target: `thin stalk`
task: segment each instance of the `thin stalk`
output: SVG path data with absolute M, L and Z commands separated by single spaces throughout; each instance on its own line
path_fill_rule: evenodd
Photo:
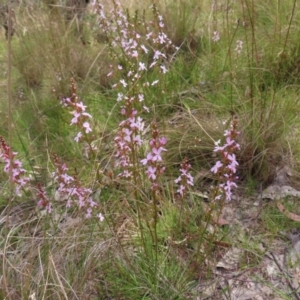
M 12 11 L 10 6 L 8 6 L 8 18 L 7 22 L 8 27 L 7 34 L 7 84 L 8 106 L 8 122 L 9 158 L 10 162 L 9 171 L 9 181 L 10 193 L 7 208 L 6 220 L 5 233 L 5 240 L 3 252 L 2 268 L 3 280 L 4 289 L 8 300 L 12 299 L 11 298 L 8 285 L 6 279 L 7 279 L 6 270 L 7 270 L 6 263 L 6 252 L 8 239 L 9 229 L 9 217 L 11 208 L 11 204 L 13 200 L 13 186 L 14 188 L 13 180 L 12 167 L 13 169 L 12 160 L 13 157 L 12 152 L 12 134 L 13 130 L 12 117 L 12 93 L 11 72 L 12 68 L 11 57 L 11 45 L 12 23 Z
M 134 190 L 134 203 L 137 211 L 138 221 L 138 225 L 140 230 L 142 243 L 146 255 L 147 257 L 147 248 L 144 235 L 144 230 L 142 221 L 142 217 L 141 208 L 139 202 L 139 200 L 138 189 L 135 187 L 139 186 L 138 183 L 138 178 L 139 176 L 137 168 L 138 166 L 136 159 L 135 147 L 133 141 L 134 140 L 131 141 L 132 147 L 131 146 L 132 152 L 132 156 L 133 172 Z
M 254 89 L 253 68 L 253 64 L 252 66 L 253 61 L 250 53 L 252 53 L 253 46 L 251 40 L 250 42 L 248 37 L 247 30 L 247 26 L 244 26 L 245 36 L 245 40 L 247 55 L 247 61 L 249 73 L 249 94 L 251 110 L 251 122 L 250 126 L 251 130 L 251 134 L 253 134 L 254 130 L 255 122 L 254 123 L 255 112 L 254 93 Z M 242 0 L 242 5 L 243 17 L 245 21 L 247 15 L 245 9 L 245 4 L 244 0 Z M 251 164 L 250 169 L 252 169 L 252 161 Z M 253 39 L 253 34 L 252 37 Z
M 232 70 L 233 70 L 232 66 L 232 62 L 231 47 L 234 37 L 238 29 L 238 24 L 235 31 L 232 37 L 230 41 L 230 26 L 229 14 L 229 10 L 226 10 L 226 23 L 228 39 L 230 42 L 228 49 L 229 67 L 231 72 L 230 73 L 230 79 L 232 83 L 233 81 L 233 74 Z M 233 110 L 233 97 L 232 84 L 230 84 L 230 96 L 231 110 Z M 229 2 L 228 0 L 226 5 L 229 6 Z
M 153 211 L 153 221 L 154 239 L 153 239 L 155 246 L 155 257 L 154 276 L 154 282 L 156 287 L 157 278 L 157 274 L 158 258 L 158 245 L 157 228 L 157 224 L 158 220 L 157 215 L 158 213 L 157 208 L 158 202 L 157 195 L 155 190 L 153 190 L 152 193 Z
M 286 35 L 283 49 L 283 53 L 285 52 L 287 44 L 290 31 L 293 18 L 295 13 L 296 1 L 297 0 L 294 0 L 293 5 L 292 11 L 290 17 L 289 25 L 288 27 L 288 31 Z

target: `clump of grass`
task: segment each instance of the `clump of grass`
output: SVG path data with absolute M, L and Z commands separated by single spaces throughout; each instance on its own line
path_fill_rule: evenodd
M 66 23 L 64 23 L 62 18 L 53 19 L 47 15 L 47 11 L 40 10 L 38 12 L 34 11 L 25 11 L 20 17 L 20 25 L 26 29 L 20 36 L 13 49 L 14 66 L 22 76 L 24 81 L 29 88 L 41 87 L 54 90 L 59 95 L 65 95 L 68 91 L 68 86 L 69 78 L 73 77 L 79 82 L 87 84 L 93 82 L 98 84 L 103 81 L 104 73 L 107 68 L 107 53 L 104 46 L 98 45 L 96 49 L 91 45 L 87 45 L 81 42 L 80 38 L 80 34 L 74 34 Z
M 270 203 L 266 207 L 262 214 L 262 221 L 264 225 L 268 230 L 268 231 L 274 235 L 284 235 L 288 236 L 289 231 L 294 230 L 299 230 L 299 224 L 295 221 L 289 218 L 278 211 L 275 204 Z M 288 211 L 293 212 L 297 215 L 299 215 L 299 210 L 297 204 L 297 200 L 287 196 L 284 200 L 285 207 Z
M 182 49 L 186 50 L 188 52 L 196 53 L 201 52 L 202 44 L 201 46 L 203 33 L 198 29 L 201 28 L 201 13 L 205 4 L 196 2 L 198 1 L 181 1 L 178 3 L 168 2 L 164 4 L 161 8 L 164 13 L 164 17 L 166 26 L 166 30 L 171 38 L 174 44 Z M 174 19 L 176 21 L 174 24 Z

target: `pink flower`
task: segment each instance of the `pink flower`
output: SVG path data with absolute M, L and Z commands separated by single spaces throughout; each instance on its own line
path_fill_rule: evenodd
M 86 217 L 87 218 L 91 218 L 92 214 L 92 209 L 90 208 L 88 208 L 86 212 L 85 218 Z
M 148 53 L 148 49 L 143 45 L 140 46 L 144 52 L 145 53 L 147 54 Z
M 157 65 L 157 61 L 155 60 L 150 64 L 149 69 L 150 69 L 156 65 Z
M 236 167 L 239 165 L 237 161 L 236 162 L 236 158 L 235 154 L 230 155 L 230 153 L 227 157 L 230 163 L 229 165 L 228 163 L 228 168 L 234 173 L 236 173 Z
M 158 60 L 159 58 L 162 54 L 159 50 L 156 50 L 153 57 L 153 60 Z
M 118 100 L 118 102 L 122 100 L 124 96 L 122 93 L 118 93 L 117 102 Z
M 224 150 L 226 147 L 226 145 L 222 146 L 216 146 L 213 151 L 215 152 L 219 152 Z
M 127 170 L 124 170 L 123 175 L 122 173 L 123 177 L 128 178 L 130 178 L 132 174 L 130 174 L 132 173 Z
M 133 118 L 129 119 L 130 125 L 131 128 L 136 129 L 140 131 L 142 131 L 144 128 L 144 123 L 142 118 L 140 117 L 135 118 L 137 119 Z
M 70 125 L 77 124 L 78 124 L 79 119 L 81 115 L 81 114 L 75 111 L 71 113 L 74 115 L 74 116 L 72 120 L 71 121 Z
M 120 82 L 123 86 L 124 87 L 128 86 L 127 85 L 127 84 L 123 78 L 121 81 L 120 79 Z
M 160 66 L 160 67 L 162 71 L 163 75 L 164 74 L 168 72 L 167 68 L 163 65 Z
M 133 56 L 131 57 L 137 58 L 138 56 L 138 52 L 135 50 L 134 50 L 131 55 Z
M 147 155 L 147 157 L 142 160 L 141 161 L 142 164 L 144 165 L 148 164 L 148 162 L 152 161 L 153 156 L 151 152 L 150 151 Z
M 139 101 L 142 102 L 144 101 L 144 95 L 142 94 L 138 94 Z
M 179 189 L 177 190 L 177 194 L 178 192 L 182 197 L 185 190 L 185 186 L 184 185 L 180 185 Z
M 92 118 L 92 117 L 89 113 L 83 112 L 82 115 L 83 116 L 90 118 Z
M 148 113 L 150 112 L 150 109 L 148 107 L 144 106 L 143 105 L 143 109 Z
M 158 149 L 154 147 L 152 150 L 152 152 L 154 155 L 152 157 L 152 161 L 162 161 L 162 158 L 160 152 L 161 154 L 162 148 L 158 148 Z
M 97 216 L 100 222 L 103 222 L 104 221 L 104 217 L 100 212 Z
M 139 66 L 138 70 L 141 71 L 147 70 L 146 65 L 145 67 L 145 63 L 139 62 Z
M 212 39 L 214 42 L 218 42 L 220 40 L 220 36 L 218 31 L 214 31 L 214 33 Z
M 215 166 L 211 168 L 211 172 L 216 173 L 214 174 L 218 173 L 219 169 L 224 165 L 219 161 L 217 161 L 215 165 L 213 165 Z
M 161 145 L 165 145 L 167 143 L 167 139 L 165 137 L 161 137 L 159 138 L 159 142 Z
M 233 139 L 232 141 L 230 136 L 226 138 L 226 145 L 225 143 L 224 148 L 230 147 L 231 146 L 235 144 L 236 143 Z
M 241 40 L 237 40 L 236 42 L 236 46 L 235 51 L 236 51 L 238 55 L 242 53 L 241 52 L 243 48 L 243 41 Z
M 147 174 L 150 180 L 155 180 L 156 178 L 156 174 L 157 168 L 152 166 L 149 166 L 147 172 Z
M 180 175 L 178 178 L 173 181 L 177 184 L 182 181 L 182 179 Z
M 85 128 L 85 130 L 86 134 L 87 134 L 92 131 L 92 130 L 89 123 L 88 122 L 84 122 L 83 124 L 83 128 Z
M 133 139 L 134 143 L 135 143 L 139 146 L 141 146 L 143 142 L 140 136 L 141 135 L 136 135 Z
M 76 106 L 79 110 L 84 112 L 87 106 L 83 105 L 83 103 L 81 102 L 77 103 L 76 102 Z
M 80 131 L 74 139 L 77 143 L 79 142 L 82 137 L 82 133 Z

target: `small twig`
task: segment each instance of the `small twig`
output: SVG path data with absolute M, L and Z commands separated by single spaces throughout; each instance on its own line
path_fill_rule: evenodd
M 262 184 L 260 184 L 259 187 L 259 205 L 258 205 L 260 208 L 257 213 L 253 216 L 251 216 L 249 220 L 252 221 L 257 220 L 260 216 L 262 212 L 268 204 L 269 203 L 262 203 L 264 202 L 263 199 L 263 195 Z
M 270 254 L 273 260 L 277 266 L 280 271 L 285 275 L 284 277 L 289 287 L 292 292 L 292 293 L 295 297 L 295 299 L 300 300 L 300 296 L 297 292 L 293 287 L 289 279 L 287 274 L 286 273 L 281 267 L 277 259 L 273 253 L 273 252 L 270 251 Z

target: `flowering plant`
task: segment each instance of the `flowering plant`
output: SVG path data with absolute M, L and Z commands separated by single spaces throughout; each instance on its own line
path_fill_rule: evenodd
M 238 163 L 236 159 L 235 151 L 240 150 L 240 146 L 236 140 L 238 135 L 241 134 L 237 130 L 237 121 L 238 120 L 234 119 L 231 126 L 230 130 L 225 130 L 224 137 L 225 135 L 225 144 L 222 146 L 220 146 L 220 141 L 216 141 L 214 152 L 220 153 L 221 159 L 217 161 L 210 171 L 217 175 L 219 179 L 219 184 L 215 190 L 214 200 L 221 200 L 224 196 L 227 201 L 230 201 L 232 196 L 232 188 L 236 188 L 237 186 L 235 182 L 238 178 L 235 174 L 237 170 Z
M 159 13 L 155 5 L 150 6 L 155 20 L 147 22 L 144 17 L 140 20 L 136 14 L 134 18 L 130 18 L 129 13 L 125 13 L 119 2 L 113 1 L 113 8 L 108 12 L 105 11 L 104 5 L 97 3 L 94 5 L 100 27 L 107 38 L 110 48 L 112 58 L 117 62 L 116 66 L 111 65 L 111 70 L 107 76 L 117 78 L 112 87 L 121 89 L 116 99 L 120 103 L 121 113 L 124 118 L 119 124 L 118 132 L 114 140 L 116 148 L 116 155 L 117 161 L 116 166 L 121 168 L 120 176 L 137 182 L 139 163 L 148 166 L 146 172 L 150 181 L 153 183 L 157 179 L 157 175 L 162 173 L 164 169 L 158 165 L 162 161 L 161 152 L 166 150 L 162 147 L 166 143 L 166 139 L 158 136 L 157 125 L 153 125 L 153 135 L 150 143 L 151 151 L 146 158 L 141 161 L 139 157 L 142 151 L 145 122 L 140 114 L 143 112 L 149 112 L 149 108 L 144 104 L 145 98 L 145 91 L 155 86 L 159 83 L 159 79 L 148 81 L 146 74 L 151 70 L 158 69 L 160 74 L 164 74 L 168 71 L 165 63 L 167 58 L 166 50 L 173 46 L 171 41 L 163 30 L 164 26 L 163 17 Z
M 177 192 L 181 198 L 182 197 L 183 197 L 186 192 L 188 187 L 194 185 L 194 179 L 192 175 L 191 175 L 189 171 L 191 167 L 191 166 L 188 162 L 186 157 L 183 162 L 180 166 L 181 167 L 180 170 L 181 175 L 176 179 L 173 181 L 177 184 L 179 184 L 179 189 L 178 187 Z
M 76 90 L 76 86 L 73 77 L 71 80 L 71 97 L 62 98 L 61 103 L 64 107 L 68 107 L 74 110 L 70 113 L 73 115 L 70 125 L 76 125 L 79 129 L 81 131 L 79 131 L 74 139 L 77 143 L 80 142 L 85 136 L 85 140 L 89 141 L 88 134 L 93 131 L 92 130 L 89 122 L 88 119 L 92 119 L 92 116 L 88 113 L 86 111 L 87 106 L 84 105 L 82 101 L 79 101 Z
M 12 177 L 11 178 L 12 181 L 15 185 L 15 192 L 17 196 L 21 196 L 21 189 L 25 187 L 28 182 L 31 181 L 29 177 L 25 175 L 26 171 L 23 167 L 23 165 L 21 161 L 15 158 L 18 153 L 17 152 L 13 152 L 7 144 L 2 136 L 0 136 L 0 148 L 1 146 L 0 154 L 0 158 L 2 158 L 5 163 L 4 172 L 8 174 Z

